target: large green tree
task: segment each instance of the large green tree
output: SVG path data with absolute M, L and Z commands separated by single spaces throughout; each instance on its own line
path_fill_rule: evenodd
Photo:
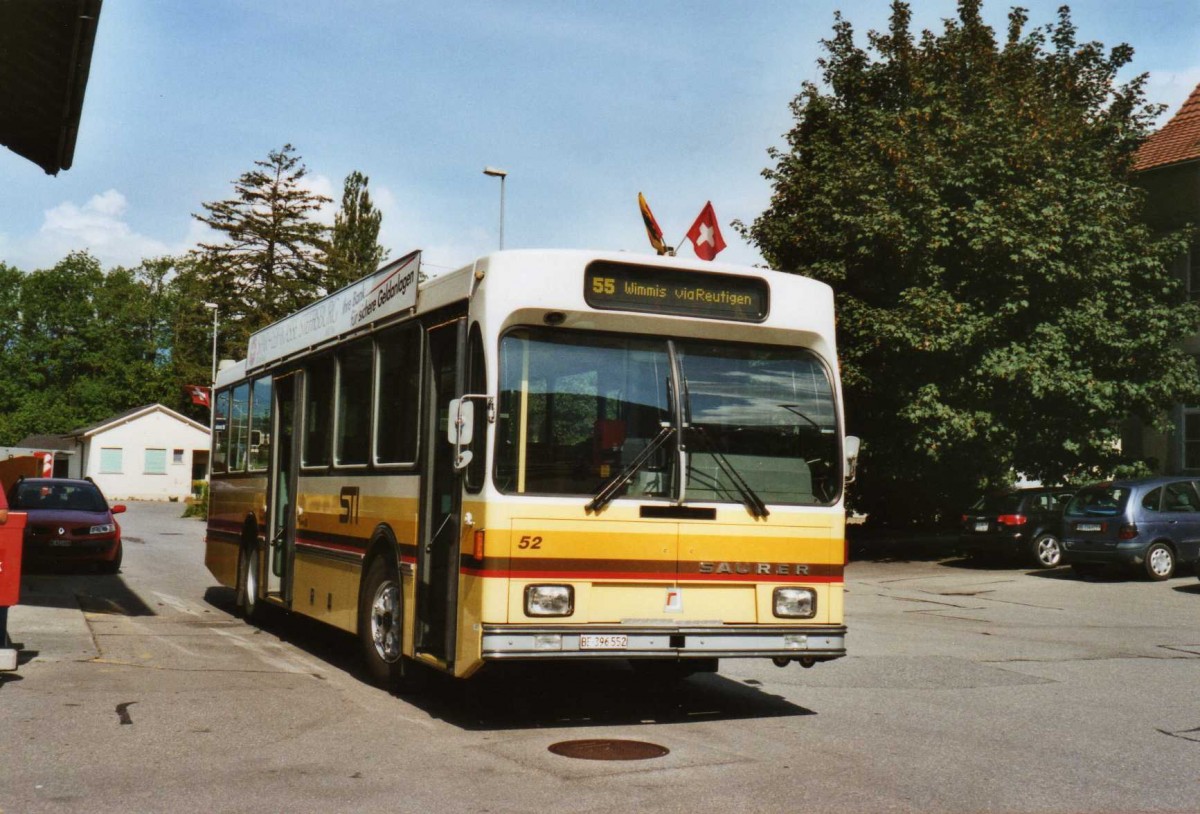
M 327 288 L 335 290 L 375 271 L 386 259 L 387 251 L 377 242 L 383 215 L 374 207 L 368 188 L 369 178 L 356 170 L 345 178 L 341 208 L 335 216 L 326 262 L 328 270 Z
M 221 306 L 223 332 L 244 344 L 251 333 L 319 298 L 329 290 L 324 263 L 327 229 L 313 218 L 318 209 L 332 199 L 309 190 L 302 181 L 308 173 L 292 145 L 287 143 L 235 180 L 233 198 L 201 204 L 206 213 L 193 215 L 220 233 L 223 242 L 201 243 L 195 254 L 196 270 L 207 278 L 206 299 Z
M 5 326 L 0 332 L 5 348 L 5 368 L 0 378 L 0 443 L 12 445 L 27 434 L 62 433 L 137 406 L 160 401 L 174 407 L 179 397 L 173 378 L 171 354 L 168 342 L 170 313 L 165 303 L 168 296 L 161 269 L 146 267 L 103 271 L 98 261 L 87 253 L 72 253 L 51 268 L 13 276 L 11 268 L 0 268 L 0 285 L 6 289 Z
M 1010 482 L 1016 472 L 1049 480 L 1104 475 L 1131 463 L 1119 453 L 1120 423 L 1130 415 L 1161 424 L 1170 403 L 1197 393 L 1197 365 L 1175 343 L 1200 325 L 1196 307 L 1186 303 L 1167 265 L 1185 246 L 1185 235 L 1153 236 L 1139 220 L 1142 198 L 1129 179 L 1132 156 L 1160 109 L 1144 103 L 1144 76 L 1120 84 L 1116 75 L 1132 58 L 1131 48 L 1079 42 L 1067 8 L 1049 25 L 1028 28 L 1025 10 L 1012 9 L 1003 41 L 980 18 L 980 0 L 962 0 L 941 33 L 911 34 L 909 5 L 893 2 L 889 31 L 869 33 L 866 48 L 856 43 L 851 24 L 838 15 L 821 64 L 824 86 L 807 82 L 791 105 L 796 123 L 764 174 L 774 186 L 770 207 L 749 226 L 738 225 L 772 266 L 825 280 L 835 288 L 848 429 L 865 439 L 858 501 L 877 520 L 903 521 L 955 510 L 978 488 Z

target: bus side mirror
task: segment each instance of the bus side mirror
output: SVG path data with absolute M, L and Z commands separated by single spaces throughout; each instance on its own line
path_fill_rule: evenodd
M 470 444 L 472 440 L 474 424 L 474 404 L 468 399 L 453 399 L 450 403 L 448 411 L 447 438 L 449 443 L 459 446 L 465 446 Z
M 447 439 L 455 447 L 454 470 L 466 469 L 473 457 L 473 452 L 462 448 L 471 443 L 473 435 L 474 421 L 474 404 L 468 399 L 452 399 L 448 408 Z
M 845 482 L 850 483 L 855 480 L 856 474 L 857 462 L 861 444 L 860 438 L 856 436 L 846 436 L 844 440 L 845 470 Z

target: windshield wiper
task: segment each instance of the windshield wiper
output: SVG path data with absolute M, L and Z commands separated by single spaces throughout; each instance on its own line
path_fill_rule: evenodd
M 744 504 L 753 516 L 757 518 L 766 518 L 770 513 L 765 504 L 733 466 L 718 449 L 704 427 L 697 425 L 692 425 L 688 428 L 702 441 L 705 448 L 713 457 L 719 467 L 733 484 L 742 498 Z
M 823 434 L 830 434 L 835 431 L 833 428 L 823 427 L 803 412 L 799 404 L 788 404 L 782 403 L 777 406 L 782 407 L 808 423 L 819 432 Z
M 648 443 L 644 449 L 632 460 L 628 466 L 605 484 L 585 507 L 586 512 L 598 512 L 610 503 L 616 496 L 618 492 L 671 436 L 675 431 L 675 427 L 668 425 L 663 425 L 658 435 Z

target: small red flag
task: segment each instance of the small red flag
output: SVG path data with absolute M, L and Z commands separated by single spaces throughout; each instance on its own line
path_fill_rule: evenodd
M 705 206 L 687 233 L 687 237 L 693 243 L 695 254 L 701 259 L 710 261 L 714 259 L 716 255 L 726 247 L 710 200 Z
M 199 405 L 207 407 L 210 406 L 210 392 L 208 387 L 199 385 L 185 385 L 183 389 L 186 394 L 191 398 L 193 404 Z

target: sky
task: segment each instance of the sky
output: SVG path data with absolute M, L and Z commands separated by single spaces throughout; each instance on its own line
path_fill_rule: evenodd
M 499 239 L 500 185 L 483 167 L 505 169 L 504 248 L 584 248 L 650 252 L 636 200 L 644 193 L 667 237 L 684 258 L 694 255 L 683 237 L 707 200 L 712 202 L 728 247 L 718 260 L 757 264 L 763 259 L 730 225 L 736 218 L 749 223 L 768 206 L 771 189 L 761 174 L 793 122 L 789 106 L 804 81 L 819 82 L 820 39 L 830 36 L 836 10 L 852 23 L 861 44 L 870 29 L 885 29 L 890 6 L 880 0 L 755 0 L 748 2 L 637 0 L 460 0 L 456 2 L 107 0 L 101 13 L 73 167 L 54 176 L 0 147 L 0 260 L 27 271 L 50 267 L 72 250 L 88 250 L 108 267 L 186 251 L 210 236 L 193 216 L 208 202 L 231 198 L 234 180 L 273 150 L 292 143 L 308 170 L 311 189 L 335 199 L 320 216 L 331 224 L 345 176 L 356 169 L 370 177 L 369 192 L 383 215 L 380 241 L 395 259 L 419 247 L 426 272 L 440 274 L 496 249 Z M 1070 4 L 1080 40 L 1132 44 L 1136 57 L 1123 78 L 1149 73 L 1148 101 L 1169 105 L 1163 123 L 1200 81 L 1200 4 L 1194 0 L 1094 0 Z M 952 0 L 913 0 L 914 30 L 939 30 L 956 9 Z M 1031 26 L 1053 22 L 1061 0 L 1028 3 Z M 984 0 L 984 18 L 1003 36 L 1009 4 Z

